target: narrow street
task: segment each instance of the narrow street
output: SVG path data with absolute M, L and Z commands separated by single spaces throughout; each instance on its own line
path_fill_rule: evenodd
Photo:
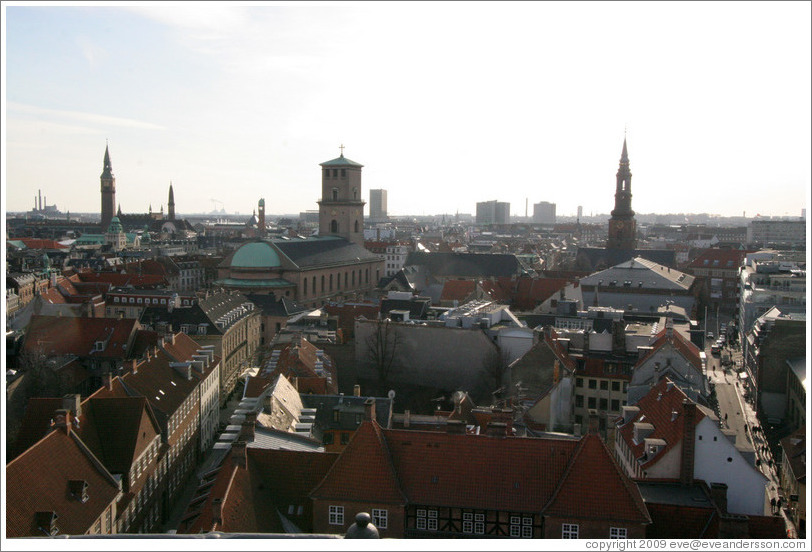
M 709 343 L 706 349 L 707 361 L 707 377 L 715 386 L 722 426 L 736 430 L 736 445 L 746 449 L 750 448 L 755 451 L 756 466 L 768 479 L 768 500 L 779 498 L 780 485 L 776 462 L 773 458 L 754 408 L 744 397 L 744 390 L 739 373 L 742 362 L 741 350 L 734 346 L 722 350 L 730 354 L 733 366 L 721 367 L 721 355 L 711 355 Z M 796 537 L 795 528 L 782 507 L 779 512 L 784 519 L 789 535 Z

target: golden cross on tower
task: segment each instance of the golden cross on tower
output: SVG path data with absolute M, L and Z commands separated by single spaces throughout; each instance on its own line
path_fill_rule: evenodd
M 344 144 L 340 145 L 341 155 L 343 158 L 343 150 L 345 146 L 342 145 Z

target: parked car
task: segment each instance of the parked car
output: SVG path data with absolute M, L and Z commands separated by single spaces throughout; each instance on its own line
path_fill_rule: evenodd
M 712 332 L 708 332 L 707 335 L 708 340 L 710 340 L 714 339 L 714 333 Z

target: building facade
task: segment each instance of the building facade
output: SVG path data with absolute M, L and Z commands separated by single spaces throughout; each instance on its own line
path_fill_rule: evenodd
M 369 208 L 370 218 L 370 222 L 374 223 L 385 222 L 388 218 L 388 213 L 387 190 L 383 189 L 370 189 L 370 204 Z
M 493 224 L 510 224 L 510 203 L 506 202 L 500 202 L 495 199 L 490 201 L 476 203 L 476 217 L 475 222 L 482 225 Z
M 542 202 L 534 204 L 533 217 L 533 223 L 550 224 L 555 224 L 556 220 L 556 204 L 543 201 Z

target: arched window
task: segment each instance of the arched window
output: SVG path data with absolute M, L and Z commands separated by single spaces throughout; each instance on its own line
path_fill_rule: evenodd
M 369 282 L 369 268 L 366 268 L 365 273 L 365 283 L 368 284 Z
M 312 294 L 316 295 L 316 278 L 314 275 L 312 278 Z
M 338 188 L 333 188 L 332 191 L 332 199 L 333 201 L 337 201 L 338 199 Z
M 355 284 L 355 271 L 352 271 L 351 282 L 351 284 L 354 288 Z
M 331 273 L 329 276 L 329 291 L 332 292 L 333 288 L 333 276 Z
M 357 188 L 353 188 L 353 199 L 356 200 L 358 199 L 358 193 Z
M 323 294 L 325 290 L 325 278 L 323 274 L 321 277 L 321 293 Z
M 357 219 L 355 222 L 354 229 L 355 233 L 358 233 L 359 231 L 359 223 Z
M 338 233 L 338 223 L 336 220 L 332 220 L 331 223 L 330 229 L 331 233 Z
M 348 274 L 346 271 L 344 274 L 344 287 L 347 288 L 348 286 Z

